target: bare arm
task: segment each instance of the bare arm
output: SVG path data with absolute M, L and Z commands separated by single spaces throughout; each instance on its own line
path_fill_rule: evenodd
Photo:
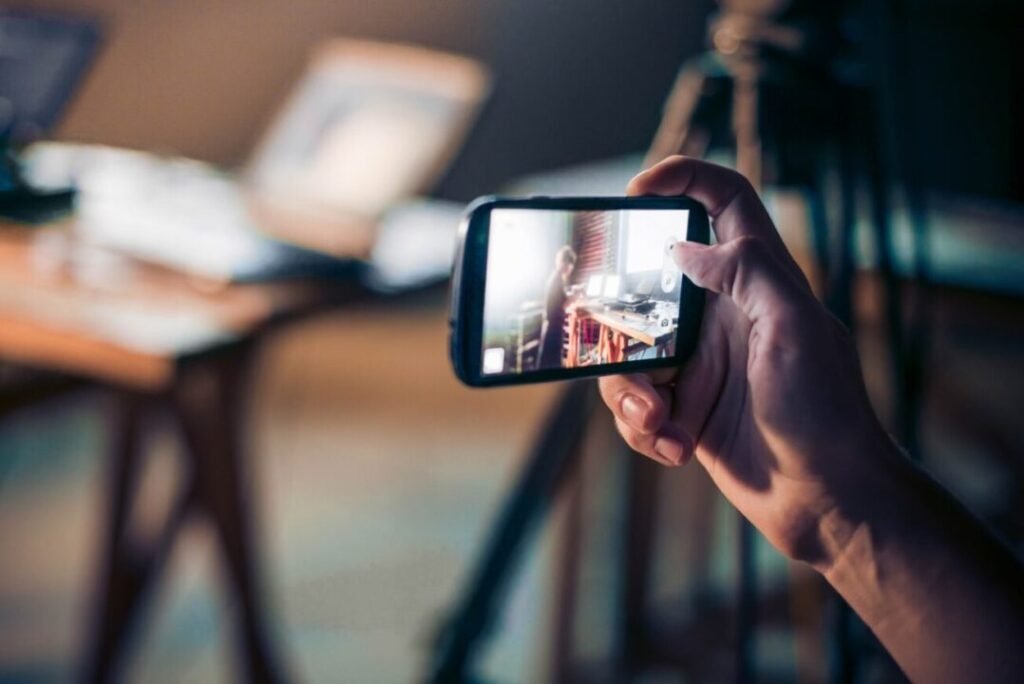
M 678 266 L 690 279 L 710 291 L 697 352 L 684 368 L 662 374 L 603 377 L 600 390 L 625 440 L 636 450 L 670 467 L 696 458 L 725 496 L 783 553 L 817 568 L 867 623 L 911 679 L 928 682 L 1005 681 L 1024 670 L 1024 571 L 1018 561 L 945 491 L 913 466 L 883 431 L 868 402 L 855 350 L 847 332 L 815 299 L 750 185 L 735 172 L 696 160 L 672 157 L 633 180 L 631 194 L 688 195 L 704 203 L 712 217 L 719 244 L 709 247 L 680 242 L 672 249 Z
M 820 535 L 826 553 L 819 568 L 827 579 L 871 628 L 911 679 L 920 682 L 1019 681 L 1024 665 L 1024 574 L 1018 560 L 947 492 L 915 467 L 892 444 L 879 446 L 883 457 L 875 459 L 873 482 L 858 493 L 849 493 L 847 502 L 821 518 Z

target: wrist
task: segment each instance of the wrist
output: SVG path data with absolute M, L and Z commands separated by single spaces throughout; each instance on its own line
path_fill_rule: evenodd
M 810 564 L 827 578 L 850 563 L 859 564 L 866 547 L 878 543 L 879 525 L 900 515 L 899 510 L 891 509 L 900 498 L 900 492 L 910 472 L 914 470 L 905 453 L 879 425 L 877 431 L 848 457 L 852 466 L 845 470 L 829 492 L 829 504 L 818 518 L 817 531 L 819 554 Z

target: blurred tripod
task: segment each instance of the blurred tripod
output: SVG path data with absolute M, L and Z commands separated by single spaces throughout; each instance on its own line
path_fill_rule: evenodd
M 878 273 L 882 280 L 895 430 L 913 455 L 920 453 L 917 427 L 926 296 L 929 276 L 927 213 L 912 121 L 912 104 L 906 96 L 907 58 L 895 38 L 907 21 L 900 3 L 869 0 L 859 3 L 819 3 L 808 0 L 722 0 L 723 9 L 708 25 L 712 49 L 683 66 L 667 100 L 662 120 L 645 162 L 646 167 L 674 153 L 703 157 L 721 148 L 733 149 L 737 168 L 760 190 L 764 185 L 799 188 L 807 197 L 813 247 L 825 303 L 851 330 L 855 327 L 854 294 L 857 248 L 856 237 L 858 184 L 866 184 Z M 905 289 L 896 274 L 889 190 L 898 176 L 910 219 L 913 239 L 909 273 L 916 287 Z M 826 202 L 831 178 L 838 178 L 839 218 L 832 226 Z M 904 289 L 910 290 L 911 307 L 904 307 Z
M 852 329 L 858 180 L 867 181 L 878 267 L 883 284 L 889 357 L 900 436 L 916 453 L 916 418 L 922 334 L 907 331 L 902 286 L 895 272 L 890 227 L 890 174 L 894 157 L 902 157 L 903 190 L 915 230 L 913 275 L 927 283 L 925 207 L 917 168 L 912 164 L 913 137 L 901 131 L 899 151 L 887 142 L 895 137 L 885 122 L 909 118 L 908 106 L 882 66 L 896 61 L 891 35 L 893 20 L 883 0 L 864 0 L 861 21 L 872 23 L 875 39 L 858 45 L 844 38 L 845 7 L 805 0 L 722 0 L 723 9 L 710 22 L 709 37 L 713 49 L 683 66 L 666 104 L 661 124 L 647 156 L 647 166 L 676 152 L 701 157 L 718 148 L 733 149 L 738 169 L 758 188 L 764 183 L 799 188 L 807 195 L 814 248 L 822 276 L 826 304 Z M 516 564 L 529 537 L 574 474 L 585 429 L 595 401 L 590 383 L 569 384 L 533 447 L 451 615 L 435 641 L 427 682 L 472 682 L 476 659 L 496 618 Z M 632 455 L 622 482 L 627 509 L 622 541 L 619 645 L 614 682 L 642 671 L 654 641 L 644 620 L 644 600 L 648 593 L 654 542 L 651 530 L 656 510 L 657 469 L 652 464 Z M 737 549 L 734 674 L 739 683 L 753 680 L 757 590 L 753 529 L 741 517 Z M 832 680 L 845 683 L 857 679 L 856 662 L 849 635 L 853 622 L 847 609 L 840 609 L 835 620 Z M 826 206 L 827 186 L 832 174 L 838 177 L 840 203 L 838 226 L 832 227 Z M 577 544 L 579 533 L 571 529 L 567 546 Z M 571 672 L 556 671 L 557 680 L 573 679 Z M 581 525 L 578 513 L 572 516 L 571 528 Z M 559 627 L 560 640 L 567 641 L 565 625 Z M 875 83 L 867 74 L 882 74 Z
M 666 104 L 660 127 L 644 163 L 647 167 L 674 153 L 703 158 L 717 148 L 732 147 L 737 168 L 759 190 L 765 185 L 798 188 L 806 195 L 813 248 L 825 304 L 854 333 L 856 324 L 854 291 L 858 248 L 856 230 L 859 181 L 866 183 L 878 274 L 881 278 L 894 428 L 913 456 L 920 457 L 918 426 L 927 312 L 928 275 L 927 212 L 912 127 L 893 131 L 897 122 L 905 125 L 913 120 L 911 103 L 906 97 L 907 57 L 893 37 L 907 24 L 901 4 L 866 0 L 857 7 L 800 0 L 721 0 L 722 10 L 709 23 L 711 50 L 682 66 Z M 753 529 L 740 518 L 738 609 L 738 680 L 748 680 L 755 604 L 756 571 L 752 559 Z M 914 282 L 907 297 L 895 270 L 889 189 L 898 168 L 913 237 L 910 274 Z M 859 626 L 841 600 L 834 620 L 832 681 L 849 682 L 857 679 L 857 662 L 850 632 Z M 826 201 L 830 176 L 838 177 L 839 221 L 832 227 Z

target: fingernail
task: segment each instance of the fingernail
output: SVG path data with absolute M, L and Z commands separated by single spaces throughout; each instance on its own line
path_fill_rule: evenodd
M 623 418 L 635 427 L 642 427 L 648 410 L 646 403 L 636 396 L 631 394 L 626 394 L 623 398 L 620 405 Z
M 676 441 L 665 437 L 659 437 L 655 440 L 654 447 L 655 452 L 663 459 L 673 465 L 678 465 L 682 462 L 683 454 L 683 445 Z

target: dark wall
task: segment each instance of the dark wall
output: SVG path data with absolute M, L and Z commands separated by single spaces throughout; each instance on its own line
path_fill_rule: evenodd
M 645 149 L 659 121 L 662 102 L 682 61 L 703 49 L 707 15 L 714 7 L 713 1 L 649 0 L 626 2 L 595 2 L 591 0 L 491 0 L 482 19 L 491 36 L 486 53 L 497 77 L 498 88 L 489 108 L 442 190 L 448 194 L 461 198 L 494 188 L 503 180 L 525 172 L 577 163 Z
M 107 44 L 58 132 L 60 137 L 178 153 L 230 166 L 242 163 L 300 75 L 312 46 L 332 36 L 347 35 L 411 42 L 473 55 L 492 66 L 496 76 L 496 92 L 468 148 L 441 189 L 444 194 L 460 199 L 495 190 L 502 181 L 521 173 L 644 148 L 653 131 L 662 99 L 682 58 L 702 49 L 706 15 L 713 0 L 632 0 L 626 3 L 579 0 L 194 0 L 21 0 L 30 7 L 99 15 L 107 23 Z
M 664 96 L 682 59 L 703 49 L 706 18 L 715 5 L 714 0 L 373 0 L 19 0 L 15 5 L 99 15 L 107 21 L 108 43 L 58 131 L 59 137 L 179 153 L 229 166 L 242 163 L 300 74 L 312 47 L 330 36 L 351 35 L 412 42 L 470 54 L 490 64 L 496 75 L 495 96 L 440 191 L 459 200 L 496 189 L 502 182 L 519 174 L 644 149 L 654 131 Z M 913 78 L 908 87 L 915 109 L 913 129 L 920 133 L 923 168 L 935 189 L 1024 200 L 1024 175 L 1017 170 L 1024 153 L 1024 42 L 1024 3 L 1020 0 L 900 0 L 912 28 L 904 38 L 912 54 Z
M 491 36 L 484 51 L 496 71 L 500 85 L 490 108 L 442 190 L 459 199 L 486 190 L 517 174 L 645 148 L 659 119 L 661 104 L 681 61 L 703 49 L 707 15 L 716 9 L 713 0 L 617 2 L 521 0 L 513 2 L 489 1 L 480 21 Z M 900 0 L 889 5 L 896 13 L 902 8 L 905 25 L 898 37 L 909 52 L 911 123 L 898 128 L 915 131 L 920 168 L 928 185 L 936 191 L 984 196 L 1024 202 L 1024 173 L 1018 172 L 1024 153 L 1024 4 L 1021 0 Z
M 1024 201 L 1024 175 L 1019 171 L 1024 152 L 1024 3 L 1019 0 L 915 0 L 908 2 L 909 28 L 905 34 L 913 81 L 908 85 L 923 174 L 934 189 Z

